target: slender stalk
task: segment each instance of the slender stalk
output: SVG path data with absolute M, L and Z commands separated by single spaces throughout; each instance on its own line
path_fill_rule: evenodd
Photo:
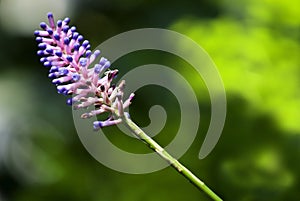
M 122 118 L 125 125 L 128 129 L 132 131 L 134 135 L 144 142 L 153 150 L 160 156 L 165 160 L 175 169 L 181 174 L 185 177 L 194 185 L 199 189 L 203 191 L 214 200 L 217 201 L 222 201 L 222 199 L 217 195 L 197 177 L 188 169 L 184 166 L 177 160 L 173 157 L 163 148 L 136 125 L 130 118 L 125 115 Z

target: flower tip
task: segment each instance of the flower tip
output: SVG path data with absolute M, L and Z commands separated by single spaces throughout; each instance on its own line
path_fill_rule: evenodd
M 45 67 L 51 67 L 52 66 L 51 62 L 47 61 L 43 63 Z
M 52 12 L 48 12 L 47 15 L 48 18 L 53 18 L 53 13 Z
M 72 98 L 71 98 L 67 99 L 67 100 L 66 104 L 72 106 L 73 102 Z
M 53 30 L 51 29 L 47 29 L 48 34 L 51 35 L 53 34 Z
M 41 22 L 40 25 L 41 28 L 45 30 L 46 30 L 47 26 L 48 25 L 44 22 Z
M 72 75 L 72 80 L 76 82 L 80 80 L 80 78 L 81 78 L 79 74 L 75 73 Z
M 40 50 L 44 50 L 48 47 L 47 46 L 45 43 L 40 43 L 39 45 L 38 43 L 38 48 L 42 49 Z
M 86 67 L 88 60 L 87 58 L 81 58 L 79 59 L 79 63 L 82 67 Z
M 36 37 L 36 42 L 40 43 L 44 40 L 43 39 L 42 37 Z
M 93 127 L 94 131 L 96 131 L 103 127 L 102 122 L 100 121 L 97 121 L 93 122 Z
M 70 17 L 69 19 L 68 17 L 63 20 L 67 25 L 70 21 Z
M 62 20 L 58 20 L 57 22 L 57 26 L 60 27 L 62 27 Z
M 36 36 L 41 36 L 39 34 L 41 33 L 37 30 L 35 31 L 34 32 L 35 37 Z
M 71 40 L 67 37 L 65 38 L 64 39 L 64 43 L 65 45 L 69 45 L 70 41 Z

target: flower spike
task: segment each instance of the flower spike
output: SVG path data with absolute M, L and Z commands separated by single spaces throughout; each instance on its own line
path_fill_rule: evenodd
M 95 107 L 92 111 L 82 114 L 82 118 L 89 118 L 104 113 L 109 113 L 109 117 L 104 121 L 95 121 L 93 125 L 95 131 L 103 127 L 118 124 L 122 122 L 122 117 L 125 108 L 129 106 L 134 95 L 132 93 L 129 98 L 123 102 L 123 93 L 125 81 L 123 81 L 117 87 L 111 83 L 118 73 L 118 70 L 108 70 L 111 64 L 106 58 L 102 57 L 98 61 L 92 68 L 91 65 L 100 55 L 99 49 L 93 52 L 90 49 L 90 44 L 88 40 L 84 40 L 83 36 L 78 33 L 75 26 L 69 26 L 70 19 L 59 20 L 55 23 L 53 13 L 48 13 L 48 24 L 44 22 L 39 23 L 42 30 L 37 30 L 34 32 L 39 49 L 37 53 L 41 57 L 40 61 L 45 67 L 49 68 L 49 72 L 48 77 L 52 79 L 52 83 L 56 85 L 58 94 L 73 95 L 73 98 L 68 98 L 66 103 L 77 109 L 91 107 Z

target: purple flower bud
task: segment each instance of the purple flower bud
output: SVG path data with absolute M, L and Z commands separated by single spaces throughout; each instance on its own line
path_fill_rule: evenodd
M 54 37 L 58 42 L 60 40 L 60 36 L 56 33 L 55 32 Z
M 103 66 L 107 61 L 107 59 L 103 57 L 102 56 L 99 62 L 99 64 Z
M 62 29 L 64 33 L 67 33 L 69 29 L 69 26 L 67 25 L 62 28 Z
M 75 72 L 72 76 L 73 81 L 77 82 L 78 81 L 80 80 L 80 75 L 79 74 L 75 74 Z
M 55 55 L 59 57 L 62 57 L 62 52 L 60 51 L 55 51 Z
M 41 28 L 45 30 L 46 30 L 47 26 L 48 25 L 44 22 L 41 22 L 40 25 Z
M 94 54 L 96 57 L 100 55 L 101 51 L 100 50 L 96 50 L 95 49 Z
M 53 34 L 53 30 L 51 29 L 47 29 L 48 34 L 51 35 Z
M 84 39 L 85 38 L 81 35 L 79 35 L 77 39 L 78 42 L 82 42 Z
M 49 60 L 46 59 L 48 58 L 46 57 L 42 57 L 40 60 L 41 63 L 43 63 Z
M 65 38 L 64 39 L 64 43 L 65 45 L 69 45 L 70 41 L 71 40 L 67 37 Z
M 34 32 L 35 37 L 36 36 L 40 36 L 40 32 L 37 30 L 35 31 Z
M 56 66 L 52 66 L 49 71 L 50 73 L 57 72 L 59 68 Z M 50 74 L 49 73 L 49 75 L 50 75 Z
M 57 23 L 57 25 L 60 29 L 62 26 L 62 20 L 58 20 Z
M 100 64 L 96 64 L 94 68 L 94 72 L 97 74 L 99 74 L 102 70 L 102 66 Z
M 85 40 L 82 44 L 83 47 L 86 48 L 87 48 L 88 44 L 89 46 L 89 41 L 87 40 Z
M 49 23 L 51 28 L 54 29 L 55 28 L 55 24 L 54 20 L 53 15 L 52 13 L 48 13 L 48 17 Z
M 45 56 L 45 55 L 43 50 L 38 50 L 37 53 L 38 56 Z
M 107 119 L 109 120 L 103 121 L 97 121 L 93 122 L 93 126 L 94 130 L 99 130 L 99 129 L 104 127 L 107 126 L 115 125 L 121 123 L 122 121 L 121 119 L 113 120 Z
M 58 73 L 59 71 L 60 75 L 67 75 L 69 72 L 69 70 L 65 68 L 59 68 Z
M 52 79 L 57 78 L 58 75 L 57 72 L 52 72 L 54 73 L 49 73 L 48 77 Z
M 47 48 L 47 44 L 43 43 L 39 43 L 41 44 L 38 44 L 38 47 L 43 50 L 45 50 Z
M 79 62 L 82 67 L 86 67 L 88 60 L 87 58 L 81 58 L 80 57 Z
M 93 127 L 95 131 L 96 131 L 103 127 L 102 122 L 100 121 L 97 121 L 93 122 Z
M 70 30 L 72 31 L 70 32 L 75 32 L 76 31 L 76 27 L 74 26 L 72 26 Z
M 71 106 L 73 103 L 73 102 L 72 98 L 71 98 L 67 99 L 67 100 L 66 104 Z
M 69 24 L 70 20 L 69 18 L 65 18 L 63 21 L 67 24 Z
M 93 52 L 89 50 L 87 51 L 86 51 L 85 55 L 86 57 L 90 57 L 92 53 Z
M 74 50 L 77 51 L 79 51 L 80 45 L 81 44 L 77 43 L 74 45 Z
M 111 64 L 110 61 L 106 61 L 104 65 L 103 66 L 104 70 L 105 69 L 109 68 Z
M 67 90 L 63 87 L 58 86 L 57 89 L 58 93 L 62 94 L 66 94 L 65 93 Z
M 43 39 L 42 37 L 36 37 L 36 42 L 40 43 L 44 40 Z
M 76 40 L 78 38 L 79 34 L 78 32 L 74 32 L 72 36 L 72 39 Z
M 69 55 L 65 58 L 70 62 L 74 61 L 73 60 L 72 56 L 69 56 Z
M 73 78 L 70 76 L 65 76 L 63 77 L 57 78 L 52 81 L 53 84 L 59 84 L 67 82 L 71 80 Z
M 44 66 L 47 67 L 51 67 L 52 66 L 51 62 L 47 61 L 45 63 L 44 61 Z
M 49 48 L 44 51 L 48 52 L 46 53 L 53 54 L 53 49 Z

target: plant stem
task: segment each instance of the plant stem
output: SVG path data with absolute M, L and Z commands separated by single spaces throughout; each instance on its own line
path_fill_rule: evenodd
M 214 200 L 217 201 L 222 201 L 222 199 L 217 195 L 197 177 L 188 169 L 184 166 L 177 160 L 173 157 L 163 148 L 155 141 L 150 137 L 140 128 L 128 117 L 125 114 L 122 118 L 125 125 L 128 129 L 132 131 L 134 135 L 144 142 L 154 151 L 165 160 L 175 169 L 181 174 L 185 177 L 194 185 L 199 189 L 203 191 Z

